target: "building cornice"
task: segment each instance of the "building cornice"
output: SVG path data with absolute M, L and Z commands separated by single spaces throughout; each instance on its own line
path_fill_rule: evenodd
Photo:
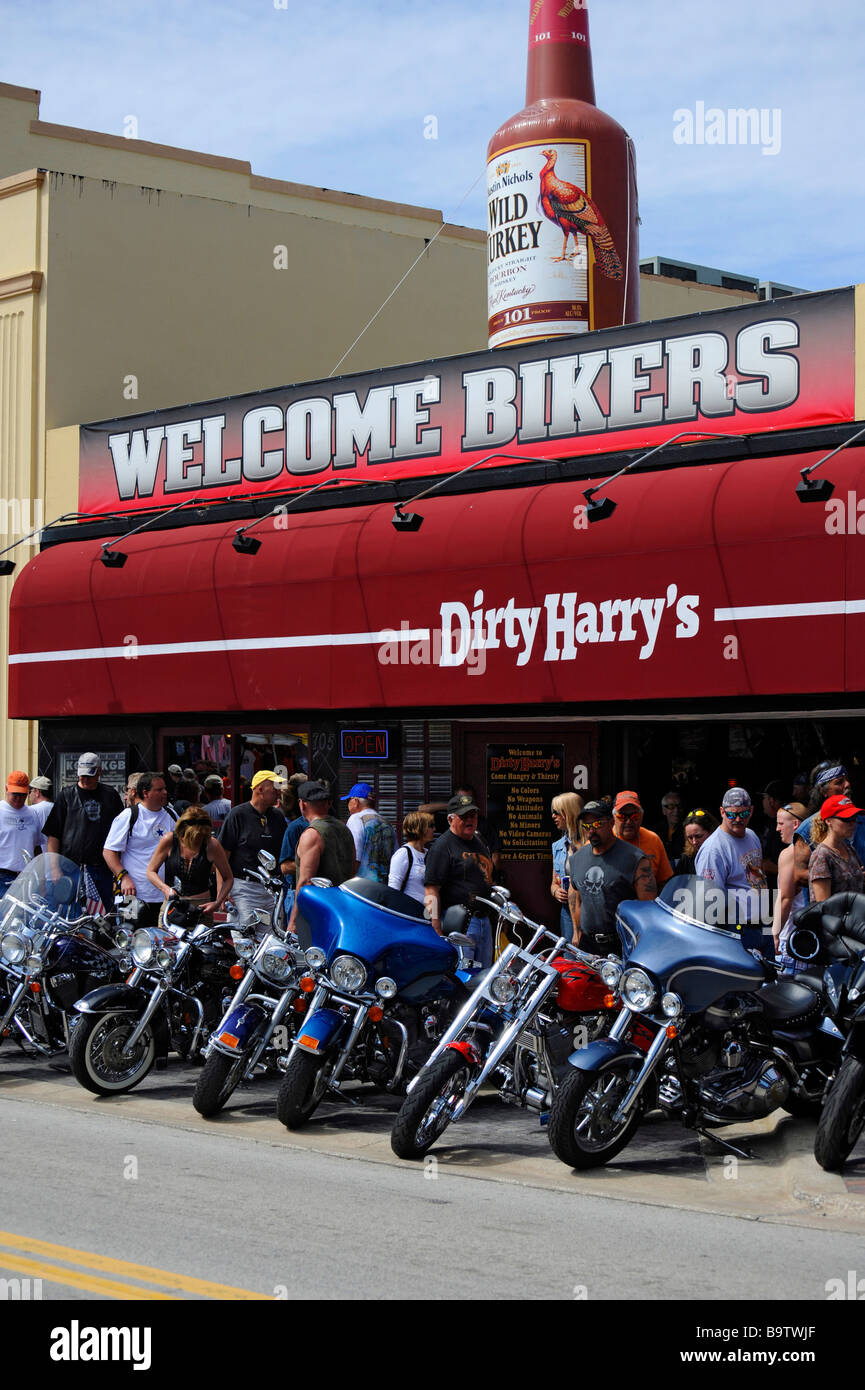
M 0 300 L 7 299 L 26 294 L 39 294 L 44 279 L 42 271 L 32 271 L 3 279 L 0 279 Z
M 45 179 L 45 172 L 40 169 L 33 169 L 0 179 L 0 199 L 41 187 Z

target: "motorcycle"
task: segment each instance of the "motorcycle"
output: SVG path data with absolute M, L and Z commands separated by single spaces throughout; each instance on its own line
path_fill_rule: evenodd
M 467 986 L 477 972 L 472 962 L 470 938 L 451 929 L 455 921 L 465 922 L 464 909 L 450 909 L 444 918 L 447 939 L 433 931 L 419 902 L 388 886 L 356 877 L 336 887 L 320 877 L 298 891 L 298 934 L 308 967 L 298 985 L 313 997 L 288 1057 L 279 1059 L 284 1072 L 277 1099 L 277 1117 L 289 1128 L 299 1128 L 309 1119 L 327 1092 L 344 1097 L 340 1087 L 345 1078 L 366 1081 L 393 1093 L 421 1064 L 452 1016 L 470 992 Z
M 494 1078 L 502 1101 L 539 1111 L 544 1124 L 556 1086 L 567 1069 L 567 1059 L 575 1049 L 604 1034 L 619 1009 L 599 972 L 603 958 L 587 955 L 558 934 L 527 918 L 502 887 L 493 887 L 488 905 L 498 914 L 497 933 L 508 924 L 526 944 L 510 943 L 477 985 L 473 994 L 435 1047 L 419 1075 L 412 1080 L 392 1130 L 391 1147 L 400 1158 L 421 1159 L 450 1123 L 464 1116 L 484 1083 Z
M 808 958 L 824 968 L 824 981 L 832 1009 L 831 1020 L 842 1041 L 837 1071 L 829 1083 L 818 1120 L 814 1150 L 816 1159 L 825 1170 L 840 1172 L 865 1127 L 865 895 L 845 892 L 833 895 L 822 903 L 812 903 L 795 913 L 791 945 L 800 958 Z
M 231 968 L 238 960 L 224 924 L 203 925 L 201 907 L 175 896 L 163 907 L 158 928 L 137 928 L 128 940 L 135 968 L 126 983 L 105 985 L 81 998 L 74 1007 L 81 1017 L 71 1032 L 70 1057 L 73 1074 L 82 1086 L 98 1095 L 125 1093 L 139 1084 L 154 1066 L 162 1070 L 172 1049 L 184 1058 L 197 1057 L 201 1046 L 225 1011 L 231 983 Z
M 112 918 L 86 915 L 79 901 L 80 868 L 60 854 L 45 854 L 34 858 L 10 885 L 0 904 L 0 1042 L 10 1036 L 30 1055 L 54 1056 L 68 1049 L 74 1004 L 84 994 L 112 980 L 119 979 L 128 968 L 128 957 L 115 943 Z
M 553 1096 L 548 1133 L 553 1152 L 567 1165 L 581 1170 L 607 1163 L 631 1140 L 648 1106 L 650 1080 L 657 1077 L 657 1103 L 662 1112 L 742 1158 L 746 1153 L 705 1129 L 765 1117 L 777 1109 L 811 1103 L 824 1087 L 838 1051 L 837 1039 L 823 1023 L 827 1003 L 819 973 L 774 979 L 775 968 L 744 948 L 735 930 L 723 925 L 722 892 L 699 878 L 679 876 L 669 881 L 658 900 L 622 902 L 615 921 L 623 946 L 623 962 L 608 960 L 600 969 L 606 984 L 620 995 L 624 1008 L 607 1035 L 571 1057 L 569 1073 Z M 640 1022 L 654 1035 L 647 1052 L 637 1046 L 632 1035 Z
M 207 1046 L 205 1063 L 193 1094 L 193 1104 L 197 1112 L 207 1118 L 221 1111 L 237 1086 L 254 1075 L 257 1069 L 275 1069 L 277 1055 L 287 1051 L 287 1039 L 299 1014 L 308 1008 L 308 996 L 300 991 L 299 978 L 307 965 L 296 939 L 285 937 L 278 926 L 283 921 L 284 881 L 275 871 L 276 861 L 267 851 L 259 852 L 260 870 L 247 870 L 246 877 L 270 889 L 275 902 L 271 913 L 259 908 L 253 915 L 253 926 L 267 931 L 257 946 L 253 940 L 234 941 L 239 960 L 248 962 L 245 971 L 241 965 L 231 968 L 243 976 L 221 1020 L 214 1029 Z M 282 1033 L 286 1041 L 276 1044 Z

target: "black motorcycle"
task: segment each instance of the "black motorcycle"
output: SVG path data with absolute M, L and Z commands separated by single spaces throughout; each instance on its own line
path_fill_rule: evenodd
M 231 972 L 238 959 L 226 925 L 203 925 L 201 907 L 180 898 L 172 898 L 163 910 L 159 927 L 135 929 L 130 944 L 135 970 L 126 983 L 105 986 L 85 996 L 74 1006 L 81 1017 L 71 1033 L 70 1056 L 73 1074 L 82 1086 L 96 1094 L 109 1095 L 129 1091 L 143 1080 L 154 1066 L 163 1069 L 172 1050 L 184 1058 L 197 1058 L 212 1029 L 222 1017 L 233 987 Z
M 822 903 L 811 903 L 794 915 L 795 928 L 790 937 L 791 946 L 796 953 L 809 957 L 822 969 L 831 1009 L 831 1021 L 843 1041 L 837 1070 L 827 1089 L 815 1137 L 815 1158 L 826 1171 L 840 1171 L 865 1127 L 865 895 L 846 892 L 833 895 Z
M 572 1055 L 569 1074 L 553 1096 L 548 1133 L 555 1154 L 572 1168 L 584 1169 L 608 1162 L 631 1140 L 652 1097 L 662 1112 L 740 1156 L 748 1155 L 706 1129 L 763 1118 L 781 1107 L 798 1114 L 815 1107 L 836 1064 L 839 1046 L 835 1030 L 824 1027 L 827 1003 L 820 971 L 775 979 L 775 968 L 745 949 L 735 926 L 724 926 L 723 893 L 693 876 L 670 879 L 658 901 L 621 903 L 616 923 L 623 945 L 623 963 L 609 959 L 601 968 L 602 977 L 625 1006 L 607 1036 Z M 631 1036 L 641 1026 L 653 1034 L 648 1051 Z

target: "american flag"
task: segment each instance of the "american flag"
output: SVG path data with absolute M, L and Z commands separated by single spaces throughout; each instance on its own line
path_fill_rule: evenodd
M 98 889 L 88 867 L 83 865 L 83 880 L 86 898 L 85 903 L 85 914 L 90 915 L 102 914 L 103 906 Z

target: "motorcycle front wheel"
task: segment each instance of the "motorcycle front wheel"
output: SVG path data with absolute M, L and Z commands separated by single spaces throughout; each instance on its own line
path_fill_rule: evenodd
M 71 1032 L 69 1050 L 72 1073 L 81 1085 L 95 1094 L 108 1095 L 129 1091 L 141 1082 L 152 1068 L 155 1058 L 155 1043 L 153 1031 L 148 1024 L 131 1053 L 125 1055 L 123 1050 L 139 1021 L 128 1013 L 115 1015 L 83 1016 Z
M 326 1060 L 298 1050 L 289 1059 L 277 1097 L 277 1119 L 289 1129 L 299 1129 L 310 1119 L 325 1093 L 328 1074 L 331 1068 Z
M 206 1118 L 211 1117 L 219 1112 L 225 1105 L 242 1078 L 246 1061 L 246 1055 L 231 1056 L 215 1051 L 205 1062 L 193 1094 L 193 1106 L 199 1114 Z
M 836 1078 L 829 1091 L 820 1116 L 816 1134 L 814 1151 L 816 1159 L 824 1170 L 839 1173 L 865 1127 L 865 1064 L 849 1055 L 843 1063 Z
M 455 1108 L 462 1097 L 475 1069 L 462 1053 L 452 1049 L 447 1050 L 422 1072 L 414 1088 L 407 1096 L 396 1118 L 391 1137 L 391 1148 L 398 1157 L 406 1159 L 421 1159 L 443 1133 L 451 1121 Z
M 634 1079 L 639 1063 L 622 1059 L 600 1073 L 572 1070 L 555 1092 L 552 1103 L 548 1129 L 549 1141 L 557 1157 L 572 1168 L 585 1169 L 603 1165 L 627 1145 L 638 1127 L 644 1111 L 644 1104 L 641 1097 L 626 1121 L 616 1124 L 612 1118 Z

